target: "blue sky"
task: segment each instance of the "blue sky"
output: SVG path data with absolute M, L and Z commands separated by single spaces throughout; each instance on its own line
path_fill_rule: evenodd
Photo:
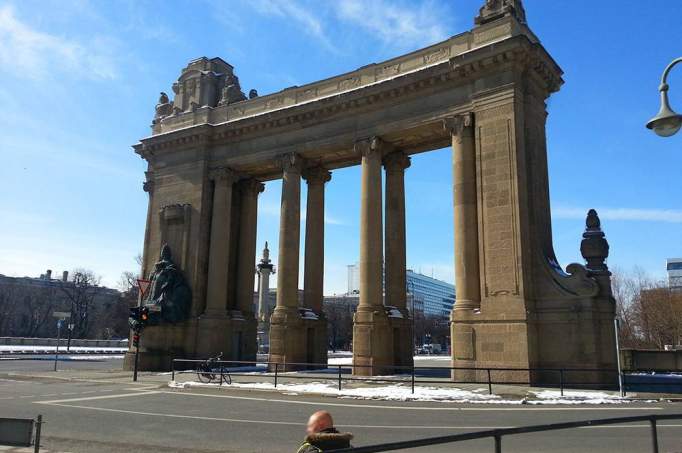
M 58 271 L 86 266 L 102 276 L 105 284 L 114 285 L 122 271 L 136 269 L 134 258 L 141 251 L 147 202 L 141 187 L 145 164 L 129 147 L 148 133 L 159 91 L 168 91 L 187 61 L 200 56 L 220 56 L 233 65 L 245 91 L 255 87 L 262 94 L 328 77 L 423 47 L 471 28 L 474 16 L 484 0 L 333 0 L 131 1 L 0 0 L 0 273 L 8 275 L 38 275 L 48 268 Z M 682 255 L 682 135 L 661 140 L 642 126 L 658 109 L 657 85 L 664 65 L 682 54 L 682 2 L 669 0 L 571 1 L 525 0 L 529 24 L 565 71 L 566 84 L 549 102 L 548 144 L 555 247 L 562 266 L 580 260 L 579 245 L 587 208 L 598 208 L 611 246 L 610 266 L 628 270 L 637 265 L 656 277 L 664 277 L 664 259 Z M 453 281 L 453 252 L 451 173 L 449 149 L 415 156 L 407 175 L 408 266 L 438 278 Z M 327 187 L 326 294 L 345 291 L 346 265 L 357 261 L 359 224 L 359 167 L 336 171 Z M 270 181 L 260 199 L 259 248 L 266 239 L 277 252 L 280 184 Z M 681 68 L 671 76 L 673 107 L 682 112 L 682 72 Z

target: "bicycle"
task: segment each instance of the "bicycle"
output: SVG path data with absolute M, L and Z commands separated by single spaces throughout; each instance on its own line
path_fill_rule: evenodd
M 203 383 L 210 383 L 218 379 L 220 384 L 224 383 L 228 385 L 232 383 L 231 377 L 226 367 L 221 365 L 217 367 L 216 366 L 224 354 L 221 353 L 214 357 L 208 359 L 198 365 L 196 371 L 199 381 Z

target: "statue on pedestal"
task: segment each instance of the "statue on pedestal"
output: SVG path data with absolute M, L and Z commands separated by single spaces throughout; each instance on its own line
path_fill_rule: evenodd
M 162 248 L 159 261 L 155 265 L 154 270 L 149 277 L 150 283 L 149 292 L 144 301 L 145 306 L 153 305 L 161 309 L 160 317 L 162 321 L 173 323 L 185 320 L 188 316 L 189 308 L 191 301 L 191 292 L 181 272 L 173 262 L 170 248 L 166 243 Z

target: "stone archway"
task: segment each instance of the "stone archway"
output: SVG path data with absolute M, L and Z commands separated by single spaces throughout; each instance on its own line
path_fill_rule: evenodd
M 169 230 L 172 245 L 193 292 L 191 316 L 180 324 L 151 327 L 143 342 L 142 367 L 166 368 L 170 356 L 203 357 L 221 351 L 237 351 L 243 359 L 255 359 L 255 324 L 252 299 L 257 201 L 264 180 L 283 179 L 282 192 L 277 302 L 271 321 L 270 360 L 290 366 L 307 361 L 326 362 L 326 342 L 316 349 L 309 346 L 326 337 L 322 305 L 324 188 L 337 168 L 362 165 L 360 303 L 354 321 L 354 373 L 378 375 L 393 366 L 412 364 L 411 350 L 393 337 L 411 338 L 404 293 L 405 252 L 403 175 L 411 154 L 453 146 L 457 302 L 452 314 L 453 365 L 463 367 L 555 368 L 613 368 L 616 363 L 613 329 L 614 307 L 605 260 L 608 248 L 592 215 L 583 248 L 589 265 L 570 265 L 566 274 L 557 264 L 552 247 L 545 131 L 547 98 L 562 86 L 562 71 L 527 25 L 520 0 L 485 1 L 472 30 L 426 48 L 315 83 L 246 100 L 231 66 L 220 58 L 192 60 L 174 87 L 175 101 L 161 97 L 151 134 L 134 147 L 148 163 L 149 212 L 142 269 L 150 270 Z M 298 301 L 301 183 L 308 184 L 303 307 Z M 383 299 L 381 282 L 384 257 L 387 273 L 386 303 Z M 454 372 L 453 379 L 475 377 L 476 370 Z M 514 373 L 525 379 L 540 380 L 539 373 Z M 609 384 L 616 377 L 605 373 L 595 378 Z M 382 206 L 382 190 L 387 192 L 387 206 Z M 391 239 L 384 255 L 384 236 Z M 386 187 L 380 183 L 385 168 Z M 381 221 L 385 207 L 386 231 Z

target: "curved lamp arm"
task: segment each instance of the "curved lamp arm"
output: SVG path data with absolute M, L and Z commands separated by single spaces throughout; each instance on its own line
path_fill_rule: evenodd
M 672 61 L 665 69 L 663 73 L 659 90 L 661 98 L 661 107 L 657 115 L 648 122 L 646 126 L 654 131 L 658 135 L 664 137 L 668 137 L 677 133 L 682 127 L 682 116 L 674 112 L 670 106 L 668 94 L 669 88 L 667 81 L 669 74 L 674 66 L 682 62 L 682 56 Z
M 682 63 L 682 57 L 680 57 L 672 61 L 665 69 L 662 76 L 661 82 L 661 86 L 659 87 L 659 91 L 667 91 L 669 88 L 667 81 L 669 75 L 673 67 L 680 63 Z

